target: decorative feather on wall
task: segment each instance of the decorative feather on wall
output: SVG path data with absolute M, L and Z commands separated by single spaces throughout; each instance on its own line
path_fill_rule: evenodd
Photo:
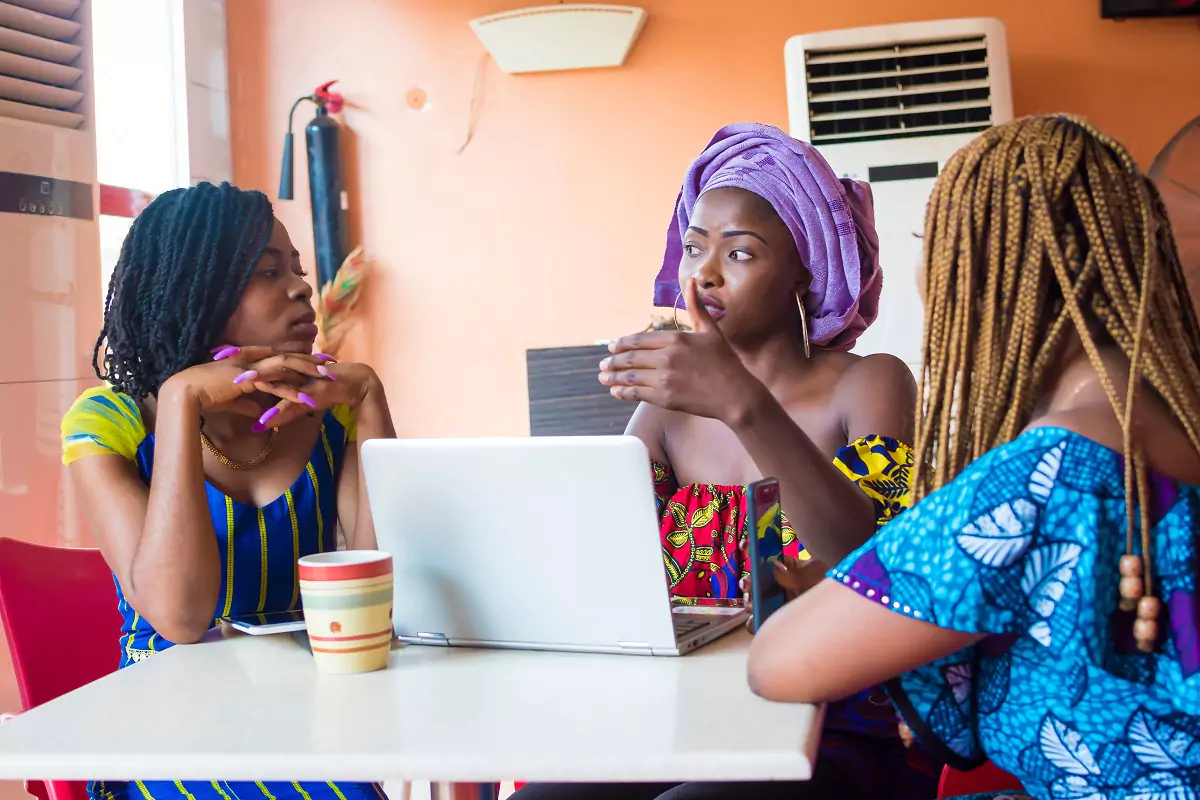
M 362 245 L 354 249 L 345 259 L 332 280 L 320 289 L 315 309 L 319 331 L 317 342 L 317 351 L 336 356 L 347 334 L 355 322 L 353 311 L 360 297 L 361 286 L 373 264 L 364 258 Z

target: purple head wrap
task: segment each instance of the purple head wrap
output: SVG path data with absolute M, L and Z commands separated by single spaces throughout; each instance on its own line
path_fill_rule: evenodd
M 876 319 L 882 283 L 871 191 L 868 184 L 838 177 L 818 151 L 807 143 L 792 138 L 774 126 L 741 122 L 721 129 L 688 170 L 677 201 L 675 216 L 668 230 L 663 265 L 655 281 L 654 304 L 660 307 L 671 307 L 679 297 L 678 269 L 683 254 L 682 241 L 698 198 L 706 191 L 729 187 L 745 189 L 766 199 L 791 231 L 802 263 L 812 276 L 805 303 L 813 346 L 848 351 L 862 332 Z

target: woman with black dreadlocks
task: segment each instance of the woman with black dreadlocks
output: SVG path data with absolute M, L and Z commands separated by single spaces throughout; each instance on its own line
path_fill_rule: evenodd
M 1155 189 L 1122 146 L 1078 119 L 1055 116 L 1024 119 L 987 131 L 951 159 L 934 187 L 926 223 L 923 286 L 926 301 L 924 369 L 918 411 L 914 494 L 922 500 L 828 574 L 828 579 L 772 617 L 751 646 L 749 672 L 752 687 L 766 698 L 787 701 L 830 701 L 891 677 L 890 694 L 918 738 L 952 765 L 968 769 L 988 758 L 1020 779 L 1031 796 L 1085 800 L 1192 800 L 1200 796 L 1200 604 L 1196 586 L 1200 546 L 1200 335 L 1168 221 Z
M 336 547 L 339 525 L 350 549 L 375 548 L 375 535 L 359 476 L 358 447 L 366 439 L 395 437 L 383 388 L 371 368 L 311 353 L 316 333 L 310 288 L 287 232 L 263 193 L 202 184 L 160 195 L 131 225 L 112 278 L 93 365 L 106 386 L 83 393 L 62 421 L 63 457 L 91 515 L 96 540 L 114 575 L 122 624 L 122 668 L 178 643 L 195 643 L 223 619 L 239 614 L 285 611 L 298 605 L 297 558 Z M 94 782 L 88 792 L 98 800 L 285 800 L 379 800 L 383 794 L 376 785 L 318 783 Z

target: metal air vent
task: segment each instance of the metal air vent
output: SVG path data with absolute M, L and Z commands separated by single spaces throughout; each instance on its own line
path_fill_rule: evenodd
M 992 125 L 992 104 L 986 36 L 920 42 L 908 42 L 886 47 L 809 51 L 805 54 L 811 139 L 815 145 L 892 139 L 980 131 Z
M 0 116 L 68 128 L 79 128 L 86 116 L 80 110 L 86 95 L 73 87 L 86 83 L 82 66 L 85 43 L 82 24 L 76 19 L 82 0 L 6 0 L 0 3 Z

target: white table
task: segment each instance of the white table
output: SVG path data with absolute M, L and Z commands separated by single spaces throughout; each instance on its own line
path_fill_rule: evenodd
M 468 783 L 508 780 L 569 781 L 642 781 L 806 779 L 810 776 L 820 730 L 820 707 L 769 703 L 750 694 L 744 674 L 748 635 L 740 631 L 683 658 L 496 651 L 429 647 L 397 647 L 387 671 L 345 677 L 318 674 L 302 641 L 286 636 L 252 637 L 233 633 L 196 646 L 176 647 L 33 710 L 0 727 L 0 779 L 337 780 L 413 780 Z

